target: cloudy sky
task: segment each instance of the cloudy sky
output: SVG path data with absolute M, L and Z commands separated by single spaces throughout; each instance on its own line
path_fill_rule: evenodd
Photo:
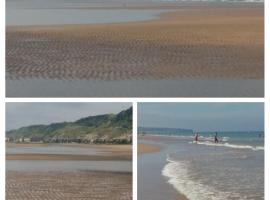
M 85 117 L 92 115 L 95 115 L 111 113 L 117 113 L 132 106 L 132 103 L 6 103 L 6 130 L 9 130 L 25 126 L 37 124 L 49 124 L 53 122 L 74 121 L 80 118 Z
M 138 125 L 146 127 L 158 127 L 181 128 L 189 128 L 198 131 L 241 131 L 264 130 L 264 108 L 262 103 L 138 103 Z

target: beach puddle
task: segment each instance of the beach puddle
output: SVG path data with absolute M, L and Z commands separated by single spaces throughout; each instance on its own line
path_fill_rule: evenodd
M 14 8 L 7 3 L 7 9 L 6 22 L 7 26 L 22 26 L 45 25 L 50 25 L 83 24 L 90 24 L 113 23 L 118 23 L 140 21 L 145 21 L 150 20 L 157 19 L 161 13 L 166 12 L 163 10 L 140 10 L 132 9 L 134 10 L 124 9 L 96 9 L 98 10 L 90 9 L 80 9 L 64 8 L 60 9 L 54 8 L 49 9 L 47 8 L 31 8 L 33 9 L 25 8 Z
M 102 171 L 123 172 L 132 172 L 132 162 L 130 161 L 38 161 L 30 160 L 26 161 L 20 160 L 10 160 L 6 161 L 6 170 L 9 171 L 88 171 L 86 170 L 93 171 Z
M 9 97 L 189 97 L 207 97 L 211 96 L 222 97 L 262 97 L 264 94 L 264 80 L 248 79 L 239 79 L 241 80 L 233 79 L 196 79 L 150 80 L 117 80 L 113 81 L 91 80 L 72 80 L 70 81 L 66 80 L 44 79 L 26 79 L 12 80 L 6 79 L 6 96 Z

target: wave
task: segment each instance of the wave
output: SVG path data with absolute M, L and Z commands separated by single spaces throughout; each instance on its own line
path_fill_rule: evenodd
M 199 138 L 199 140 L 211 142 L 212 141 L 214 141 L 214 137 L 212 136 L 204 136 L 200 135 Z M 228 142 L 230 139 L 230 137 L 218 137 L 219 141 L 224 142 Z M 193 138 L 194 140 L 194 137 Z
M 233 194 L 230 192 L 219 191 L 215 188 L 205 184 L 202 181 L 198 180 L 192 180 L 189 169 L 190 169 L 189 164 L 188 162 L 177 161 L 171 160 L 168 155 L 167 157 L 167 162 L 168 162 L 165 166 L 162 171 L 162 175 L 168 178 L 168 183 L 172 185 L 178 192 L 186 196 L 188 199 L 193 200 L 210 200 L 208 199 L 215 200 L 225 200 L 230 199 L 229 197 Z M 242 198 L 236 194 L 235 194 L 234 195 L 239 197 L 240 200 Z
M 264 147 L 262 146 L 258 146 L 242 145 L 235 144 L 225 143 L 215 143 L 207 141 L 202 141 L 204 142 L 190 142 L 188 143 L 197 144 L 211 146 L 221 147 L 225 147 L 237 149 L 250 149 L 254 151 L 264 150 Z

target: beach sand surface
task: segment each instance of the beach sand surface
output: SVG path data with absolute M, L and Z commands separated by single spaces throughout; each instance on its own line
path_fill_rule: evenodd
M 168 184 L 166 180 L 160 175 L 160 158 L 163 156 L 156 157 L 159 153 L 162 148 L 162 146 L 158 144 L 154 144 L 144 143 L 146 141 L 151 141 L 149 138 L 145 140 L 139 140 L 145 137 L 138 137 L 139 141 L 138 146 L 138 174 L 139 172 L 138 179 L 138 199 L 141 200 L 145 199 L 154 200 L 170 199 L 181 200 L 188 200 L 185 195 L 178 192 Z
M 8 171 L 6 174 L 6 199 L 14 200 L 31 199 L 41 200 L 43 199 L 54 200 L 79 199 L 77 200 L 87 199 L 91 200 L 95 199 L 106 200 L 110 199 L 115 200 L 123 199 L 124 200 L 132 200 L 132 174 L 130 173 L 97 172 L 88 171 L 70 172 L 59 172 L 55 171 L 45 172 L 28 172 Z
M 77 148 L 87 148 L 92 149 L 96 151 L 96 155 L 88 155 L 60 154 L 38 153 L 32 152 L 34 153 L 14 153 L 6 155 L 6 160 L 90 160 L 88 161 L 95 160 L 99 161 L 106 160 L 132 160 L 132 145 L 111 145 L 79 144 L 74 143 L 70 144 L 53 144 L 33 143 L 7 143 L 5 147 L 12 148 L 37 147 L 55 147 L 53 146 L 62 147 L 67 147 L 76 149 Z
M 150 153 L 160 151 L 161 147 L 159 145 L 149 144 L 139 143 L 138 146 L 138 154 Z
M 6 148 L 29 148 L 34 151 L 38 148 L 51 148 L 58 147 L 73 148 L 79 152 L 83 148 L 89 148 L 95 150 L 96 155 L 64 154 L 52 154 L 30 153 L 6 154 L 6 200 L 36 199 L 61 200 L 72 199 L 76 199 L 80 200 L 85 199 L 94 199 L 107 200 L 112 199 L 117 200 L 121 199 L 126 200 L 132 200 L 132 172 L 128 169 L 130 164 L 124 164 L 121 169 L 114 166 L 107 166 L 114 162 L 131 162 L 132 158 L 132 145 L 104 145 L 74 144 L 53 144 L 31 143 L 7 143 Z M 93 165 L 91 171 L 86 167 L 80 166 L 86 164 L 81 162 L 88 162 L 88 165 Z M 13 167 L 15 161 L 18 167 Z M 106 164 L 105 168 L 101 166 Z M 20 167 L 20 162 L 23 167 Z
M 143 22 L 115 23 L 111 24 L 43 26 L 19 26 L 7 27 L 6 36 L 7 41 L 6 72 L 8 83 L 17 80 L 37 79 L 46 80 L 90 80 L 109 81 L 118 81 L 129 80 L 138 82 L 148 80 L 197 80 L 230 80 L 234 81 L 241 80 L 258 80 L 263 82 L 264 76 L 264 13 L 262 4 L 247 5 L 243 4 L 207 5 L 194 4 L 191 6 L 175 7 L 175 10 L 170 9 L 168 13 L 162 13 L 160 19 Z M 178 90 L 174 96 L 184 96 Z M 239 93 L 245 93 L 244 89 L 239 86 Z M 211 92 L 204 88 L 204 92 L 211 96 Z M 106 90 L 103 94 L 98 92 L 98 96 L 106 96 Z M 94 95 L 91 91 L 83 96 Z M 258 96 L 263 95 L 261 88 L 256 88 L 262 92 Z M 7 92 L 11 92 L 7 83 Z M 218 92 L 213 89 L 213 96 Z M 118 96 L 126 96 L 120 92 Z M 233 88 L 225 84 L 224 87 Z M 163 87 L 160 93 L 162 95 Z M 114 91 L 116 96 L 118 92 Z

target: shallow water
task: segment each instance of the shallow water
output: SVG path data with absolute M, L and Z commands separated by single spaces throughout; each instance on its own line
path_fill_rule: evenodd
M 7 26 L 30 25 L 45 25 L 78 24 L 89 24 L 112 23 L 116 23 L 138 21 L 143 21 L 156 19 L 164 11 L 160 10 L 136 10 L 116 9 L 112 10 L 108 9 L 100 9 L 96 10 L 90 9 L 71 9 L 67 8 L 65 9 L 7 9 L 6 22 Z
M 82 170 L 103 171 L 124 172 L 131 172 L 132 170 L 132 162 L 130 161 L 48 161 L 26 160 L 28 161 L 20 160 L 10 160 L 6 161 L 6 170 L 15 171 L 75 171 Z
M 14 80 L 6 79 L 6 96 L 9 97 L 264 97 L 264 80 L 242 79 L 243 80 L 209 79 L 190 79 L 156 80 L 120 80 L 113 81 L 91 80 L 63 80 L 41 79 L 28 79 Z
M 43 0 L 45 1 L 37 0 L 26 0 L 22 1 L 16 0 L 6 0 L 6 22 L 7 26 L 28 25 L 48 25 L 71 24 L 85 24 L 108 23 L 115 23 L 150 20 L 158 18 L 161 13 L 167 11 L 157 9 L 153 10 L 141 9 L 143 10 L 125 9 L 131 6 L 155 5 L 170 4 L 175 5 L 179 4 L 179 5 L 196 2 L 214 2 L 218 3 L 227 2 L 249 2 L 247 3 L 256 2 L 263 2 L 263 0 L 221 0 L 223 1 L 217 0 L 178 0 L 174 1 L 166 0 L 104 0 L 100 1 L 92 0 Z M 107 8 L 114 8 L 112 9 L 105 9 Z
M 136 10 L 120 9 L 101 9 L 105 6 L 121 5 L 124 4 L 120 1 L 111 2 L 109 1 L 100 2 L 94 1 L 88 0 L 90 1 L 58 0 L 54 1 L 50 0 L 43 1 L 35 0 L 26 0 L 22 1 L 14 0 L 7 0 L 6 7 L 6 22 L 7 26 L 28 25 L 50 25 L 73 24 L 86 24 L 109 23 L 116 23 L 136 21 L 140 21 L 151 20 L 157 18 L 164 11 L 160 10 Z M 99 9 L 84 9 L 90 7 L 102 7 Z
M 166 153 L 162 152 L 157 153 L 146 154 L 140 155 L 138 157 L 138 182 L 137 186 L 138 188 L 138 192 L 137 194 L 138 200 L 145 200 L 143 199 L 152 200 L 177 199 L 176 197 L 176 193 L 177 193 L 171 186 L 166 183 L 166 181 L 165 177 L 161 176 L 161 172 L 163 168 L 166 163 Z
M 264 149 L 259 150 L 247 148 L 236 148 L 228 146 L 211 146 L 199 143 L 195 144 L 181 138 L 171 139 L 167 136 L 165 136 L 161 143 L 163 147 L 161 152 L 156 153 L 156 157 L 150 156 L 154 154 L 146 154 L 145 156 L 149 155 L 147 161 L 143 157 L 139 156 L 138 161 L 138 174 L 142 172 L 146 174 L 151 171 L 151 164 L 143 167 L 142 162 L 151 163 L 161 166 L 162 162 L 157 163 L 156 158 L 159 160 L 164 159 L 166 160 L 160 173 L 160 176 L 163 176 L 168 184 L 177 191 L 186 195 L 190 200 L 197 199 L 211 199 L 215 200 L 224 199 L 252 199 L 256 200 L 263 199 L 264 195 Z M 227 142 L 238 147 L 239 141 L 232 139 Z M 145 178 L 141 177 L 138 182 L 142 184 L 140 187 L 149 187 L 143 184 Z M 258 145 L 258 141 L 253 143 L 249 143 L 249 145 Z M 246 144 L 245 141 L 241 141 L 241 145 Z M 144 199 L 144 194 L 142 194 L 140 199 Z M 148 183 L 149 186 L 151 184 L 156 185 L 156 183 Z

